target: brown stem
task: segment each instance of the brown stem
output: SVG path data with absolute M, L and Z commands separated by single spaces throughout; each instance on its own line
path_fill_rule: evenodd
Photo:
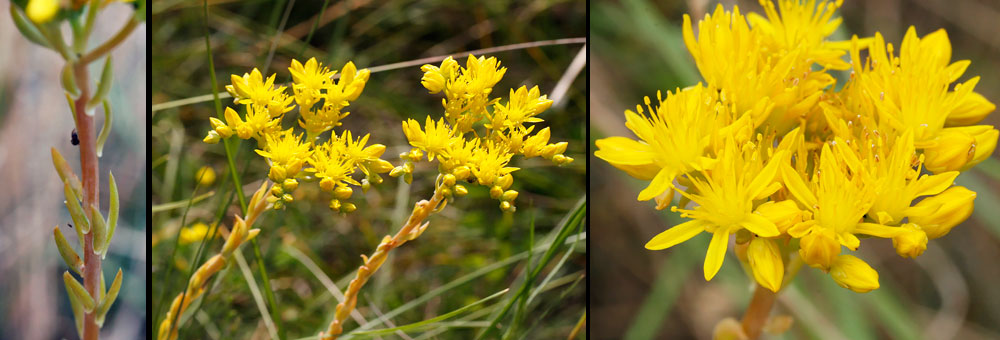
M 79 142 L 82 182 L 84 193 L 83 202 L 85 207 L 94 206 L 99 208 L 98 191 L 98 162 L 96 153 L 94 117 L 86 114 L 86 106 L 89 93 L 88 86 L 86 64 L 78 63 L 74 66 L 76 77 L 81 96 L 74 102 L 77 126 L 76 126 Z M 93 232 L 85 234 L 83 247 L 84 259 L 84 285 L 89 294 L 93 297 L 100 297 L 101 261 L 100 256 L 94 253 Z M 85 314 L 83 340 L 99 340 L 99 328 L 96 322 L 96 310 Z
M 771 309 L 777 296 L 776 293 L 757 284 L 755 291 L 751 301 L 742 320 L 742 327 L 748 339 L 752 340 L 757 339 L 760 335 L 764 325 L 768 318 Z
M 364 257 L 364 263 L 359 268 L 355 279 L 350 282 L 348 289 L 344 293 L 345 297 L 343 302 L 339 303 L 336 308 L 334 319 L 330 324 L 327 331 L 320 334 L 321 340 L 336 340 L 343 330 L 343 324 L 355 306 L 360 289 L 377 270 L 386 259 L 391 250 L 414 238 L 421 232 L 418 228 L 425 228 L 423 221 L 436 210 L 444 199 L 444 185 L 438 185 L 430 200 L 422 200 L 416 203 L 414 208 L 405 225 L 391 239 L 387 236 L 379 245 L 370 257 Z

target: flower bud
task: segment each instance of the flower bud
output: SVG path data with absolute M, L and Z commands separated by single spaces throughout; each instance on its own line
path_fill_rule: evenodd
M 519 193 L 517 191 L 513 190 L 507 190 L 502 194 L 501 199 L 503 201 L 514 201 L 517 197 Z
M 215 131 L 209 131 L 207 135 L 203 138 L 203 142 L 209 144 L 217 144 L 220 140 L 220 135 Z
M 567 157 L 561 154 L 558 154 L 552 157 L 552 161 L 557 165 L 561 165 L 571 163 L 573 158 Z
M 320 186 L 323 191 L 330 192 L 334 189 L 335 185 L 336 184 L 334 180 L 328 177 L 326 177 L 321 180 L 320 181 Z
M 747 255 L 755 280 L 762 286 L 776 293 L 781 288 L 784 271 L 784 266 L 778 245 L 772 240 L 764 238 L 758 237 L 751 241 L 747 250 Z
M 269 173 L 269 177 L 273 182 L 278 183 L 282 182 L 286 177 L 286 172 L 285 168 L 279 165 L 273 165 L 270 169 Z
M 272 195 L 279 197 L 283 194 L 284 194 L 284 191 L 281 186 L 273 186 L 270 191 Z
M 285 179 L 282 184 L 282 186 L 284 190 L 289 192 L 293 191 L 297 188 L 298 184 L 298 181 L 294 179 L 288 178 L 290 179 Z
M 924 216 L 910 216 L 909 221 L 919 226 L 926 234 L 929 239 L 939 238 L 947 234 L 954 227 L 958 224 L 966 220 L 973 212 L 976 193 L 962 186 L 954 186 L 937 195 L 926 198 L 914 206 L 918 208 L 925 206 L 939 205 L 940 206 L 934 213 Z
M 898 227 L 904 230 L 897 235 L 892 237 L 892 242 L 897 254 L 903 257 L 915 258 L 920 255 L 926 250 L 928 239 L 927 234 L 916 225 L 912 223 L 908 223 Z
M 930 147 L 924 148 L 924 154 L 925 158 L 924 165 L 928 170 L 934 173 L 940 173 L 948 171 L 956 171 L 960 169 L 973 159 L 976 152 L 975 147 L 975 139 L 967 133 L 957 130 L 946 130 L 935 140 L 936 144 Z
M 404 174 L 406 170 L 403 166 L 398 166 L 394 168 L 389 172 L 389 176 L 394 177 L 399 177 L 399 176 Z
M 352 196 L 353 192 L 353 191 L 350 187 L 346 186 L 338 186 L 334 191 L 334 195 L 337 199 L 344 200 L 348 199 Z
M 497 180 L 496 185 L 500 186 L 502 190 L 507 190 L 511 186 L 513 182 L 513 178 L 511 174 L 506 174 L 501 177 Z
M 287 194 L 287 193 L 281 196 L 282 201 L 289 203 L 293 202 L 294 199 L 293 198 L 291 194 Z
M 492 186 L 490 190 L 490 196 L 491 198 L 496 199 L 500 198 L 503 193 L 503 189 L 498 186 Z
M 800 239 L 800 248 L 799 253 L 803 260 L 811 266 L 825 270 L 829 268 L 840 252 L 840 245 L 835 238 L 832 230 L 828 230 L 822 227 L 817 227 L 811 232 Z
M 437 67 L 429 65 L 425 65 L 426 70 L 421 80 L 421 84 L 433 94 L 437 93 L 441 91 L 445 88 L 445 80 L 444 76 Z
M 470 176 L 471 172 L 468 166 L 462 166 L 456 167 L 452 172 L 458 181 L 459 180 L 465 180 Z
M 338 211 L 341 209 L 341 205 L 342 206 L 340 201 L 336 199 L 332 199 L 329 206 L 332 210 L 337 211 Z
M 514 211 L 514 207 L 511 203 L 507 201 L 503 201 L 500 205 L 501 210 L 505 212 L 512 212 Z
M 834 262 L 830 270 L 830 274 L 834 281 L 843 288 L 847 288 L 859 293 L 864 293 L 879 288 L 878 277 L 878 273 L 866 263 L 862 260 L 851 255 L 839 255 Z
M 216 173 L 211 167 L 207 166 L 203 166 L 196 172 L 195 177 L 198 182 L 201 186 L 209 186 L 213 184 L 216 178 Z
M 456 185 L 454 190 L 456 195 L 459 196 L 463 196 L 469 193 L 466 187 L 462 185 Z
M 442 179 L 442 183 L 446 186 L 450 187 L 455 185 L 456 181 L 456 176 L 452 174 L 445 174 Z
M 351 203 L 344 203 L 339 211 L 346 213 L 350 213 L 356 211 L 357 208 L 355 204 Z

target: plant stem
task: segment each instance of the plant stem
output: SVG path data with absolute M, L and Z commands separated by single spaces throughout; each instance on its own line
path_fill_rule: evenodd
M 76 126 L 79 142 L 82 182 L 84 193 L 83 202 L 85 207 L 95 206 L 99 208 L 98 193 L 98 162 L 95 144 L 95 125 L 93 116 L 86 115 L 86 108 L 89 91 L 86 63 L 75 63 L 74 68 L 76 75 L 77 85 L 80 90 L 80 96 L 75 102 Z M 84 259 L 84 285 L 89 294 L 93 297 L 100 297 L 101 261 L 100 256 L 94 253 L 93 232 L 85 234 L 83 247 Z M 85 314 L 83 340 L 97 340 L 99 336 L 99 328 L 96 322 L 96 310 Z
M 126 39 L 136 27 L 139 23 L 133 15 L 129 20 L 114 36 L 93 50 L 82 56 L 79 60 L 79 64 L 86 65 L 96 60 L 101 58 L 108 53 Z
M 764 325 L 768 318 L 771 309 L 777 297 L 776 293 L 757 284 L 755 291 L 751 301 L 742 320 L 742 327 L 748 339 L 752 340 L 757 339 L 760 335 Z
M 441 183 L 439 176 L 438 184 L 430 200 L 422 200 L 416 203 L 413 210 L 406 223 L 392 238 L 386 236 L 370 257 L 364 257 L 364 263 L 359 268 L 355 279 L 351 281 L 345 295 L 344 301 L 337 305 L 334 319 L 329 326 L 327 332 L 321 333 L 320 340 L 335 340 L 343 332 L 343 324 L 357 303 L 357 296 L 361 288 L 378 269 L 386 259 L 391 250 L 420 235 L 427 224 L 423 222 L 431 213 L 436 212 L 440 204 L 445 197 L 442 190 L 446 187 Z

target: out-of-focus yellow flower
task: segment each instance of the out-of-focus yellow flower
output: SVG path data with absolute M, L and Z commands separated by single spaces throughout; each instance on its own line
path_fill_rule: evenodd
M 865 293 L 875 289 L 879 288 L 878 277 L 878 273 L 862 260 L 852 255 L 840 255 L 834 262 L 830 270 L 830 274 L 836 283 L 842 287 L 847 288 L 859 293 Z
M 29 0 L 25 8 L 25 12 L 29 19 L 38 24 L 44 24 L 51 20 L 55 17 L 59 10 L 59 1 L 55 0 Z
M 921 229 L 926 232 L 928 238 L 932 239 L 941 237 L 945 235 L 953 228 L 960 223 L 966 220 L 973 212 L 976 193 L 962 186 L 954 186 L 937 195 L 926 198 L 915 206 L 919 208 L 928 207 L 934 210 L 934 213 L 927 215 L 910 217 L 909 221 L 920 226 Z
M 200 186 L 209 186 L 213 184 L 216 178 L 216 174 L 213 168 L 209 166 L 203 166 L 196 172 L 195 177 L 198 182 Z
M 180 244 L 184 245 L 196 242 L 201 242 L 205 237 L 209 230 L 209 226 L 201 222 L 197 222 L 188 227 L 182 228 L 180 232 L 179 239 Z

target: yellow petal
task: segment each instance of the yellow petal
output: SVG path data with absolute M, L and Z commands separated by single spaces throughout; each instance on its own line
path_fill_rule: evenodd
M 817 199 L 813 193 L 805 183 L 802 178 L 791 166 L 786 164 L 787 165 L 781 166 L 781 175 L 782 181 L 785 186 L 797 200 L 807 207 L 812 207 L 817 205 Z
M 655 155 L 649 145 L 626 137 L 610 137 L 598 140 L 594 144 L 600 149 L 595 152 L 595 156 L 615 165 L 636 165 L 653 164 Z
M 765 203 L 759 206 L 755 211 L 773 223 L 774 223 L 778 230 L 783 233 L 796 224 L 801 222 L 802 212 L 792 200 L 784 200 L 779 202 L 771 201 Z
M 641 191 L 638 197 L 638 201 L 647 201 L 665 192 L 670 186 L 675 176 L 675 172 L 671 169 L 667 168 L 663 168 L 658 172 L 649 185 L 645 189 Z
M 784 266 L 778 246 L 773 240 L 759 237 L 753 239 L 750 243 L 747 250 L 747 254 L 755 280 L 762 286 L 776 293 L 780 289 L 783 278 Z
M 774 237 L 779 235 L 780 233 L 775 224 L 760 214 L 754 213 L 748 215 L 748 220 L 740 225 L 761 237 Z
M 916 207 L 927 206 L 940 206 L 935 212 L 928 215 L 909 216 L 909 221 L 918 225 L 927 234 L 928 238 L 932 239 L 941 237 L 945 235 L 955 226 L 968 218 L 973 211 L 976 193 L 962 186 L 954 186 L 937 195 L 926 198 L 917 204 Z
M 779 165 L 783 165 L 786 152 L 782 150 L 777 152 L 769 161 L 769 162 L 751 182 L 747 188 L 749 195 L 756 198 L 773 182 L 774 182 Z
M 724 228 L 719 228 L 714 234 L 709 246 L 703 268 L 706 281 L 711 280 L 721 267 L 726 253 L 729 237 L 729 232 Z
M 969 134 L 955 128 L 945 128 L 942 132 L 935 140 L 932 146 L 923 149 L 925 158 L 924 166 L 930 171 L 934 173 L 939 173 L 958 170 L 970 162 L 975 154 L 975 139 Z
M 859 293 L 864 293 L 879 288 L 878 277 L 878 273 L 866 263 L 862 260 L 851 255 L 840 255 L 835 260 L 830 270 L 830 274 L 837 284 L 843 287 Z
M 979 122 L 996 109 L 996 105 L 977 92 L 971 92 L 963 98 L 956 108 L 955 108 L 947 115 L 946 125 L 951 126 L 960 126 L 971 125 Z
M 827 269 L 834 261 L 841 249 L 841 244 L 837 242 L 834 237 L 833 231 L 821 227 L 815 228 L 807 235 L 803 236 L 800 240 L 800 255 L 805 262 L 811 266 L 822 269 Z
M 695 236 L 704 231 L 705 222 L 697 220 L 692 220 L 672 227 L 658 234 L 645 244 L 645 248 L 652 250 L 662 250 L 683 242 Z
M 917 192 L 915 196 L 935 195 L 943 191 L 953 184 L 954 180 L 958 175 L 959 171 L 951 171 L 933 175 L 927 175 L 921 176 L 917 182 Z

